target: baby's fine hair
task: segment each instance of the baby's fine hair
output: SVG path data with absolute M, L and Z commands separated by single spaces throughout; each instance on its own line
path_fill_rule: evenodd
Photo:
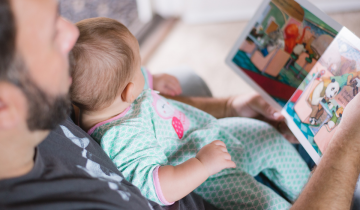
M 115 20 L 107 18 L 91 18 L 78 22 L 76 25 L 81 33 L 70 55 L 72 62 L 70 69 L 73 82 L 70 89 L 70 93 L 73 103 L 81 109 L 91 111 L 100 110 L 109 106 L 124 89 L 133 76 L 134 58 L 134 53 L 128 44 L 128 40 L 135 39 L 129 30 L 122 24 Z

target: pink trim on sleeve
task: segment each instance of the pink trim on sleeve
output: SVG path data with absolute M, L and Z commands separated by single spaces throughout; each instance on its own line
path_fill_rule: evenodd
M 118 119 L 122 117 L 130 110 L 130 105 L 128 108 L 123 111 L 123 112 L 116 116 L 112 118 L 105 121 L 103 121 L 97 124 L 90 129 L 89 130 L 87 133 L 90 135 L 95 131 L 95 129 L 105 124 Z
M 146 70 L 148 77 L 149 88 L 153 89 L 153 77 L 149 70 L 146 69 Z
M 155 190 L 158 198 L 161 202 L 162 204 L 167 205 L 171 205 L 175 203 L 173 202 L 171 203 L 166 200 L 162 192 L 159 179 L 158 171 L 160 167 L 161 166 L 158 166 L 154 169 L 153 174 L 153 181 L 155 186 Z

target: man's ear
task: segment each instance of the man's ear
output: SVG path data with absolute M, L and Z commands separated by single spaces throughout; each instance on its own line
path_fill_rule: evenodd
M 134 99 L 133 97 L 135 96 L 133 96 L 134 88 L 134 84 L 131 82 L 129 82 L 121 94 L 121 99 L 123 102 L 132 103 Z
M 21 117 L 22 115 L 25 121 L 27 111 L 26 107 L 26 101 L 25 97 L 19 89 L 13 85 L 8 83 L 0 82 L 0 130 L 2 130 L 11 129 L 15 127 L 20 123 L 21 123 Z

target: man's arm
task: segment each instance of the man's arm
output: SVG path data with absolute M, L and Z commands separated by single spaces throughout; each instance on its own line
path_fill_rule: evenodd
M 312 177 L 300 196 L 293 206 L 291 210 L 304 209 L 317 209 L 321 210 L 336 209 L 350 209 L 353 195 L 360 172 L 360 131 L 359 127 L 360 111 L 358 108 L 360 104 L 360 95 L 357 95 L 346 107 L 340 124 L 330 143 L 330 144 Z
M 212 115 L 217 118 L 234 117 L 262 118 L 264 117 L 269 120 L 273 120 L 278 121 L 284 119 L 279 112 L 269 105 L 259 94 L 255 93 L 251 93 L 224 98 L 197 97 L 170 96 L 164 95 L 166 98 L 182 102 L 189 105 L 193 106 L 199 109 Z
M 332 140 L 333 141 L 324 155 L 319 165 L 305 188 L 292 208 L 292 210 L 301 209 L 334 209 L 338 210 L 343 209 L 350 209 L 352 199 L 356 184 L 360 171 L 360 153 L 359 149 L 353 146 L 351 142 L 352 140 L 356 141 L 356 139 L 348 139 L 344 141 L 344 137 L 337 133 Z
M 289 142 L 294 143 L 299 143 L 290 130 L 284 122 L 284 117 L 276 110 L 265 101 L 260 95 L 255 93 L 246 94 L 224 98 L 194 97 L 170 96 L 165 96 L 165 97 L 182 102 L 195 107 L 199 109 L 212 115 L 217 118 L 232 117 L 243 117 L 254 118 L 265 121 L 275 127 Z
M 200 97 L 192 97 L 174 96 L 162 95 L 165 97 L 169 99 L 175 100 L 190 105 L 210 114 L 216 118 L 220 118 L 229 117 L 231 116 L 231 110 L 229 109 L 230 97 L 228 98 L 220 98 Z

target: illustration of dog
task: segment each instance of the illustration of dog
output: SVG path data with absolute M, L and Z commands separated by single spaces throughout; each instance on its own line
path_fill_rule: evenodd
M 338 105 L 336 108 L 336 113 L 334 110 L 333 113 L 332 117 L 328 122 L 324 123 L 327 124 L 330 129 L 333 129 L 336 125 L 337 122 L 340 117 L 342 117 L 342 116 L 344 109 L 343 107 L 338 108 L 340 107 Z
M 320 118 L 324 111 L 323 107 L 321 106 L 320 102 L 327 103 L 330 110 L 331 109 L 333 108 L 333 105 L 329 100 L 333 99 L 340 91 L 341 89 L 339 84 L 335 79 L 329 80 L 331 79 L 323 79 L 314 89 L 310 95 L 309 98 L 309 102 L 311 106 L 312 110 L 309 121 L 311 125 L 315 125 L 317 120 Z

